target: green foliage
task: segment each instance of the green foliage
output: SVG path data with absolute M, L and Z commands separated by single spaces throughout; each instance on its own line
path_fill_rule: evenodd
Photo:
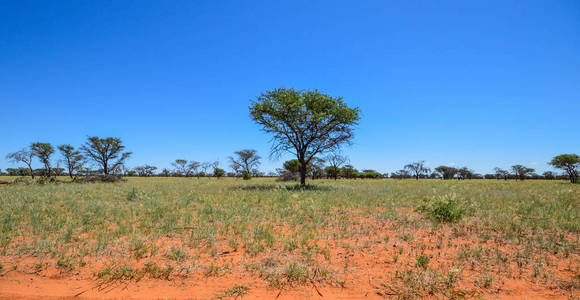
M 536 169 L 526 167 L 522 165 L 514 165 L 513 167 L 512 165 L 512 170 L 517 177 L 521 180 L 524 180 L 528 174 L 534 172 L 535 170 Z
M 452 223 L 460 220 L 468 211 L 468 207 L 466 204 L 460 203 L 457 198 L 455 193 L 441 196 L 436 196 L 425 202 L 425 203 L 418 207 L 418 210 L 426 214 L 430 217 L 438 222 L 447 223 Z
M 73 146 L 66 144 L 58 146 L 58 148 L 63 158 L 67 168 L 68 173 L 71 179 L 78 171 L 82 170 L 81 169 L 83 164 L 84 158 L 79 151 L 75 150 Z
M 353 136 L 353 128 L 358 124 L 359 116 L 359 108 L 349 108 L 341 98 L 335 98 L 315 90 L 300 90 L 280 88 L 262 93 L 250 106 L 250 113 L 254 121 L 260 125 L 264 131 L 273 135 L 272 154 L 280 154 L 284 152 L 289 152 L 295 155 L 302 165 L 307 165 L 317 154 L 338 149 L 342 143 L 349 143 Z M 301 168 L 301 184 L 305 184 L 304 180 L 306 172 L 305 168 Z
M 216 167 L 215 169 L 214 167 L 214 171 L 213 173 L 214 177 L 220 178 L 224 176 L 225 174 L 225 170 Z
M 294 160 L 289 160 L 284 162 L 283 166 L 285 170 L 290 171 L 288 172 L 296 173 L 300 172 L 301 166 L 301 162 L 296 159 L 292 159 Z
M 49 177 L 50 175 L 51 177 L 51 156 L 54 152 L 54 148 L 53 147 L 50 143 L 45 143 L 37 142 L 31 144 L 30 148 L 33 154 L 44 164 L 45 170 L 45 176 Z
M 86 157 L 92 160 L 101 167 L 104 174 L 107 175 L 111 172 L 115 172 L 132 153 L 130 152 L 122 152 L 125 148 L 120 139 L 112 137 L 104 138 L 95 137 L 89 137 L 86 143 L 81 146 L 81 150 L 85 153 Z
M 440 166 L 433 169 L 438 173 L 439 173 L 444 180 L 451 179 L 453 179 L 458 172 L 458 171 L 456 168 L 447 166 Z
M 373 179 L 382 178 L 383 176 L 382 174 L 373 170 L 363 170 L 363 171 L 359 176 L 364 179 Z
M 551 165 L 556 168 L 564 170 L 568 175 L 572 183 L 576 183 L 578 176 L 578 170 L 580 167 L 580 157 L 576 154 L 562 154 L 553 158 L 549 163 Z
M 243 175 L 243 180 L 248 180 L 252 179 L 252 175 L 248 172 L 245 172 Z

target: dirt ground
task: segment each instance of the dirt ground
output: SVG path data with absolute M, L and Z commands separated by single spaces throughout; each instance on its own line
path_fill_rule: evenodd
M 373 230 L 366 238 L 336 241 L 329 239 L 326 245 L 330 253 L 314 255 L 313 260 L 331 272 L 324 280 L 315 280 L 317 271 L 305 281 L 295 281 L 275 288 L 262 274 L 248 270 L 248 265 L 274 261 L 283 264 L 297 259 L 292 251 L 270 250 L 251 257 L 242 249 L 232 250 L 225 240 L 218 243 L 219 255 L 200 254 L 197 259 L 197 266 L 220 266 L 219 271 L 209 272 L 207 267 L 194 267 L 183 265 L 183 269 L 177 267 L 170 278 L 156 279 L 145 276 L 139 278 L 106 280 L 95 278 L 95 273 L 106 265 L 103 258 L 93 258 L 83 267 L 72 272 L 65 271 L 54 262 L 44 261 L 49 266 L 37 271 L 38 259 L 34 257 L 1 257 L 4 268 L 0 282 L 0 299 L 223 299 L 243 298 L 248 299 L 342 299 L 425 298 L 442 299 L 459 298 L 510 299 L 580 299 L 580 292 L 575 290 L 580 259 L 574 255 L 565 260 L 556 254 L 546 257 L 550 263 L 542 272 L 550 274 L 550 278 L 537 275 L 531 266 L 519 266 L 511 256 L 518 252 L 519 245 L 502 245 L 498 248 L 492 240 L 478 244 L 484 249 L 498 249 L 506 257 L 502 265 L 494 258 L 484 257 L 460 262 L 457 255 L 458 251 L 472 247 L 473 241 L 453 233 L 450 228 L 441 228 L 437 233 L 421 230 L 414 233 L 413 242 L 408 242 L 396 237 L 401 232 L 392 228 L 392 224 L 361 224 L 361 230 Z M 449 280 L 451 273 L 455 278 L 453 284 L 441 282 L 429 275 L 417 276 L 414 283 L 410 279 L 398 280 L 405 269 L 422 273 L 415 260 L 419 253 L 430 258 L 428 263 L 429 269 L 441 273 L 442 278 Z M 491 266 L 494 270 L 492 283 L 482 284 L 482 270 Z M 448 291 L 429 292 L 421 284 L 431 285 Z M 243 286 L 243 292 L 231 292 L 235 286 Z M 169 239 L 158 243 L 167 247 L 172 243 Z M 155 258 L 161 265 L 163 259 Z M 134 265 L 139 265 L 139 261 L 133 260 Z

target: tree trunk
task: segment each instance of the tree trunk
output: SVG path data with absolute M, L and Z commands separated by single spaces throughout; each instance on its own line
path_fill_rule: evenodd
M 29 166 L 29 171 L 30 169 L 32 179 L 34 179 L 34 171 L 30 165 Z
M 303 154 L 298 156 L 298 160 L 300 163 L 300 184 L 301 186 L 305 186 L 306 176 L 306 162 Z

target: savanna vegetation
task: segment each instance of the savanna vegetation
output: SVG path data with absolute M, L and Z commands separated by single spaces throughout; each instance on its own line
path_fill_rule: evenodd
M 114 290 L 116 296 L 146 298 L 230 298 L 248 297 L 261 298 L 327 296 L 331 298 L 374 297 L 408 299 L 428 297 L 455 298 L 514 296 L 577 298 L 580 285 L 580 186 L 577 181 L 580 158 L 575 154 L 556 155 L 548 164 L 563 173 L 548 171 L 539 176 L 533 168 L 518 164 L 482 175 L 467 167 L 439 166 L 432 169 L 422 160 L 403 164 L 403 169 L 387 174 L 371 169 L 357 170 L 339 149 L 351 142 L 359 117 L 359 109 L 350 107 L 339 97 L 333 97 L 314 90 L 277 89 L 265 92 L 250 103 L 250 117 L 273 139 L 271 155 L 293 154 L 277 171 L 265 174 L 259 169 L 262 157 L 253 149 L 242 149 L 229 156 L 227 169 L 220 168 L 220 161 L 200 162 L 181 157 L 171 161 L 171 168 L 159 169 L 149 164 L 128 168 L 130 153 L 120 138 L 91 136 L 79 147 L 36 142 L 6 157 L 19 168 L 8 168 L 0 181 L 0 291 L 23 286 L 23 281 L 46 278 L 33 289 L 20 289 L 18 293 L 3 292 L 0 296 L 41 296 L 36 291 L 52 290 L 43 284 L 67 284 L 55 292 L 56 297 L 101 297 Z M 151 287 L 160 284 L 166 287 L 160 292 Z
M 2 282 L 15 272 L 60 278 L 89 279 L 97 282 L 75 292 L 96 296 L 103 290 L 130 286 L 141 280 L 176 282 L 191 284 L 209 279 L 224 283 L 207 289 L 203 296 L 222 296 L 233 290 L 272 298 L 280 293 L 290 297 L 304 291 L 314 294 L 414 298 L 426 296 L 447 297 L 467 297 L 518 294 L 518 287 L 532 288 L 538 295 L 567 296 L 577 295 L 580 284 L 580 186 L 558 181 L 526 181 L 482 180 L 460 181 L 426 180 L 320 180 L 303 188 L 294 183 L 282 183 L 271 179 L 159 178 L 129 178 L 128 182 L 83 184 L 11 185 L 0 188 L 0 255 Z

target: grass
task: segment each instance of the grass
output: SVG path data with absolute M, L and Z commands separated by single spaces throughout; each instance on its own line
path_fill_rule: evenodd
M 553 260 L 570 262 L 571 273 L 579 274 L 580 186 L 560 181 L 516 181 L 476 180 L 454 181 L 430 180 L 318 180 L 301 189 L 294 183 L 279 183 L 271 179 L 149 178 L 129 178 L 128 182 L 83 184 L 64 183 L 39 185 L 19 184 L 0 186 L 0 266 L 6 267 L 10 257 L 33 257 L 44 263 L 40 268 L 58 267 L 68 272 L 89 267 L 99 258 L 109 262 L 108 267 L 97 272 L 97 277 L 118 280 L 133 280 L 137 273 L 166 280 L 178 273 L 170 264 L 186 264 L 208 276 L 221 276 L 230 272 L 240 272 L 241 266 L 213 265 L 225 253 L 238 253 L 244 256 L 244 264 L 258 266 L 248 271 L 268 280 L 272 286 L 296 286 L 312 282 L 321 265 L 329 266 L 324 279 L 339 275 L 346 278 L 358 269 L 351 267 L 351 262 L 336 253 L 384 252 L 382 260 L 398 266 L 413 267 L 393 275 L 397 283 L 388 283 L 389 288 L 410 297 L 420 296 L 431 291 L 451 291 L 448 283 L 462 280 L 454 270 L 481 272 L 472 287 L 483 291 L 500 283 L 497 278 L 508 275 L 542 281 L 566 280 L 553 273 Z M 447 253 L 457 266 L 437 262 L 435 251 Z M 271 265 L 262 263 L 265 256 L 274 255 L 287 259 Z M 207 267 L 195 266 L 195 260 L 207 256 L 213 260 L 203 262 Z M 248 291 L 240 288 L 230 295 L 239 296 Z M 419 280 L 429 280 L 431 285 L 416 285 Z M 457 243 L 466 241 L 470 244 L 457 247 Z

